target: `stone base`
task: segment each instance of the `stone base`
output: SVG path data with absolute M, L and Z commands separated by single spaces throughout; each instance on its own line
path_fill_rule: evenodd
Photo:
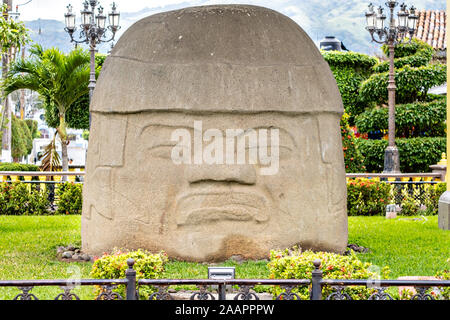
M 385 151 L 384 165 L 384 169 L 383 173 L 400 173 L 400 169 L 399 152 L 396 146 L 388 146 Z
M 442 195 L 439 200 L 438 213 L 438 225 L 440 229 L 445 230 L 450 230 L 450 191 L 445 191 Z

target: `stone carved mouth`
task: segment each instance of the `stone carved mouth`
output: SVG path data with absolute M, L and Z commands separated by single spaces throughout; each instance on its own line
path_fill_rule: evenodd
M 268 220 L 266 199 L 262 196 L 250 193 L 234 192 L 212 193 L 203 192 L 205 193 L 191 193 L 180 197 L 177 202 L 176 219 L 177 225 L 195 225 L 213 222 L 228 221 L 249 221 L 264 222 Z

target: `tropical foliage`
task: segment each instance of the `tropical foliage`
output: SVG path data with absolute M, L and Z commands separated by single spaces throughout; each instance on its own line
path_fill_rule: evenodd
M 28 30 L 25 26 L 24 22 L 13 19 L 7 19 L 7 21 L 3 15 L 0 18 L 0 44 L 2 53 L 8 52 L 11 47 L 16 48 L 16 51 L 20 51 L 23 45 L 30 41 Z M 6 5 L 2 5 L 0 8 L 1 12 L 6 12 L 8 9 Z
M 66 113 L 66 123 L 68 128 L 77 129 L 89 129 L 89 93 L 86 93 L 78 99 Z M 59 126 L 59 110 L 57 105 L 49 103 L 50 104 L 44 104 L 45 116 L 46 123 L 51 127 L 56 128 Z M 99 74 L 107 55 L 100 54 L 96 54 L 95 58 L 96 64 L 97 74 Z
M 29 89 L 38 92 L 43 102 L 44 108 L 57 108 L 59 121 L 58 125 L 56 129 L 62 145 L 62 166 L 64 171 L 68 171 L 68 163 L 67 146 L 68 142 L 67 131 L 66 116 L 73 106 L 78 100 L 89 92 L 88 86 L 89 76 L 89 54 L 85 51 L 81 49 L 77 49 L 66 55 L 55 48 L 49 49 L 44 51 L 40 45 L 34 45 L 30 51 L 32 56 L 28 59 L 20 59 L 13 63 L 4 84 L 5 95 L 20 89 Z

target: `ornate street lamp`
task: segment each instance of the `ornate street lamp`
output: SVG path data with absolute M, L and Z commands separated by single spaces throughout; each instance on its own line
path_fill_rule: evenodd
M 388 87 L 389 122 L 388 135 L 389 144 L 385 151 L 384 168 L 385 173 L 400 173 L 399 153 L 395 143 L 395 97 L 396 89 L 394 67 L 394 57 L 395 45 L 402 42 L 405 38 L 409 37 L 410 42 L 414 34 L 418 18 L 414 5 L 408 10 L 406 5 L 402 4 L 397 14 L 398 20 L 395 19 L 394 11 L 398 4 L 397 0 L 389 0 L 385 3 L 390 12 L 389 21 L 389 25 L 385 26 L 386 15 L 384 13 L 384 9 L 380 6 L 375 13 L 373 4 L 369 4 L 369 8 L 365 15 L 367 25 L 366 29 L 370 34 L 373 42 L 387 45 L 389 49 L 389 56 L 390 62 Z
M 117 10 L 116 4 L 113 1 L 112 10 L 108 15 L 109 25 L 106 26 L 107 17 L 105 16 L 103 6 L 99 6 L 97 16 L 95 13 L 95 9 L 99 4 L 99 0 L 85 0 L 83 10 L 81 10 L 81 29 L 79 37 L 79 40 L 74 39 L 74 33 L 76 30 L 76 16 L 73 12 L 73 7 L 69 3 L 65 17 L 65 30 L 70 36 L 71 41 L 77 44 L 82 43 L 89 44 L 91 57 L 90 74 L 90 81 L 89 85 L 90 93 L 90 100 L 91 100 L 96 83 L 95 72 L 95 55 L 97 44 L 113 41 L 116 33 L 120 28 L 119 24 L 120 14 Z M 108 40 L 106 36 L 108 30 L 112 33 Z

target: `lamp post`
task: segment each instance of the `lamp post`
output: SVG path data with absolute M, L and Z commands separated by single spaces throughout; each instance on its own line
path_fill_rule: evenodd
M 384 13 L 384 9 L 380 6 L 375 13 L 373 3 L 369 4 L 369 10 L 365 13 L 367 26 L 366 28 L 369 32 L 373 42 L 388 45 L 389 52 L 390 68 L 389 66 L 388 95 L 389 118 L 388 123 L 388 146 L 385 151 L 384 166 L 384 173 L 400 173 L 399 153 L 395 143 L 395 98 L 396 90 L 394 64 L 395 45 L 402 42 L 408 35 L 411 41 L 414 34 L 418 18 L 416 14 L 416 8 L 412 5 L 409 10 L 404 3 L 400 5 L 400 9 L 397 14 L 398 19 L 396 21 L 394 11 L 398 4 L 397 0 L 389 0 L 385 3 L 389 10 L 389 25 L 385 26 L 386 15 Z
M 114 1 L 112 5 L 112 10 L 108 13 L 109 26 L 106 28 L 106 22 L 107 18 L 105 14 L 102 6 L 99 6 L 97 16 L 95 13 L 95 9 L 99 4 L 99 0 L 85 0 L 84 4 L 84 8 L 81 12 L 81 31 L 79 36 L 79 40 L 74 39 L 74 33 L 76 30 L 76 16 L 73 12 L 73 7 L 69 4 L 67 7 L 67 12 L 65 15 L 65 30 L 70 35 L 71 41 L 77 44 L 82 43 L 90 44 L 90 69 L 89 96 L 91 101 L 96 84 L 95 69 L 95 55 L 97 44 L 113 41 L 116 33 L 120 28 L 119 24 L 120 16 Z M 106 39 L 106 34 L 109 28 L 112 35 L 107 41 Z

